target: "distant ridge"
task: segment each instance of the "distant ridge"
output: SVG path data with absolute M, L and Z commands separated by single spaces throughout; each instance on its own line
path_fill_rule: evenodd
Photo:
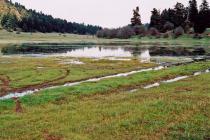
M 42 12 L 38 12 L 34 10 L 30 9 L 29 10 L 25 8 L 26 7 L 18 3 L 12 3 L 11 1 L 5 0 L 0 0 L 0 20 L 2 28 L 3 28 L 9 31 L 16 30 L 18 30 L 26 32 L 44 32 L 42 33 L 49 32 L 71 33 L 78 34 L 92 34 L 90 35 L 96 34 L 97 31 L 101 29 L 102 28 L 98 26 L 81 24 L 73 22 L 68 22 L 65 20 L 57 18 L 54 18 L 50 15 L 43 14 Z

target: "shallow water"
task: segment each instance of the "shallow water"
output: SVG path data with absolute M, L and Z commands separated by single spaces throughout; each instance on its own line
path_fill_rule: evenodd
M 205 73 L 209 73 L 210 71 L 208 68 L 207 70 L 203 71 L 195 72 L 193 75 L 179 76 L 171 79 L 165 80 L 159 82 L 153 83 L 155 84 L 150 84 L 142 88 L 147 89 L 160 86 L 162 84 L 171 83 L 179 81 L 185 79 L 189 78 L 193 76 L 198 76 Z M 134 92 L 132 91 L 134 90 L 130 91 L 130 92 Z M 136 89 L 135 89 L 136 91 L 138 90 Z
M 75 46 L 71 45 L 67 46 L 49 46 L 43 45 L 42 47 L 41 43 L 37 48 L 36 44 L 22 47 L 22 49 L 18 49 L 14 48 L 9 52 L 5 54 L 10 55 L 15 55 L 27 57 L 48 57 L 52 56 L 73 57 L 77 57 L 75 58 L 82 57 L 94 58 L 99 59 L 104 58 L 112 60 L 127 60 L 131 58 L 132 57 L 139 59 L 143 62 L 150 62 L 151 58 L 154 61 L 160 62 L 171 61 L 188 61 L 193 57 L 200 55 L 201 55 L 205 56 L 206 52 L 203 48 L 189 47 L 183 48 L 185 47 L 177 47 L 161 45 L 157 46 L 150 45 L 149 47 L 143 46 L 134 46 L 130 45 L 122 46 L 117 45 L 113 46 L 109 45 L 100 45 L 102 46 L 96 45 L 89 46 L 85 45 Z
M 157 87 L 161 85 L 158 83 L 153 83 L 155 84 L 148 85 L 144 87 L 144 89 L 148 89 L 153 87 Z
M 161 82 L 164 83 L 170 83 L 174 82 L 188 78 L 190 77 L 188 76 L 178 76 L 180 77 L 176 77 L 176 78 L 163 81 Z

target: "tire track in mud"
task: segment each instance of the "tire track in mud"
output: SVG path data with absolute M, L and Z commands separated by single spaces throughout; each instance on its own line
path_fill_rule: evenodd
M 10 80 L 8 76 L 6 76 L 0 75 L 0 82 L 1 80 L 0 87 L 0 97 L 6 95 L 10 87 L 9 86 Z
M 8 93 L 13 92 L 22 92 L 26 90 L 43 88 L 45 87 L 57 85 L 58 84 L 54 84 L 53 82 L 64 79 L 65 78 L 69 75 L 70 71 L 71 70 L 65 69 L 65 74 L 62 76 L 57 78 L 43 83 L 31 85 L 29 85 L 19 88 L 9 88 L 9 83 L 6 83 L 6 80 L 5 83 L 5 84 L 7 88 L 4 88 L 3 92 L 4 90 L 4 93 L 2 94 L 0 94 L 0 98 L 1 97 L 8 94 Z M 0 79 L 1 81 L 1 76 Z
M 61 86 L 71 86 L 73 85 L 82 83 L 87 82 L 99 81 L 99 79 L 105 79 L 115 77 L 123 76 L 133 74 L 133 72 L 136 73 L 143 70 L 144 71 L 146 70 L 144 69 L 131 71 L 131 72 L 115 74 L 114 75 L 102 76 L 103 77 L 97 76 L 100 78 L 94 77 L 96 78 L 91 78 L 83 79 L 76 81 L 66 81 L 62 84 L 63 83 L 57 83 L 55 82 L 61 80 L 65 78 L 69 75 L 70 71 L 71 70 L 65 69 L 63 70 L 67 70 L 66 71 L 65 75 L 53 80 L 45 82 L 40 84 L 28 85 L 24 87 L 20 88 L 15 88 L 7 90 L 7 91 L 6 95 L 2 96 L 0 94 L 0 99 L 7 95 L 14 94 L 18 94 L 24 92 L 28 92 L 26 91 L 30 92 L 25 94 L 31 94 L 31 92 L 36 92 L 42 89 L 54 87 Z M 147 68 L 150 70 L 161 70 L 158 68 L 163 67 L 160 69 L 164 68 L 168 68 L 172 66 L 176 66 L 185 65 L 195 62 L 193 61 L 190 62 L 169 64 L 160 65 L 156 67 L 152 68 Z M 123 88 L 124 90 L 128 88 L 127 92 L 128 91 L 133 90 L 135 87 L 135 89 L 139 87 L 139 85 L 134 85 L 136 86 L 130 86 L 126 88 L 126 87 Z M 160 79 L 164 78 L 165 79 L 167 77 L 163 77 Z M 160 80 L 159 77 L 158 79 Z M 23 96 L 25 96 L 24 94 Z

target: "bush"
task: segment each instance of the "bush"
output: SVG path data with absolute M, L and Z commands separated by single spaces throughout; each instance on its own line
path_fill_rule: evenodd
M 20 34 L 20 31 L 16 31 L 16 34 Z
M 175 38 L 176 38 L 184 34 L 184 29 L 180 26 L 178 27 L 174 30 L 174 34 Z
M 97 30 L 96 36 L 99 38 L 103 38 L 104 37 L 103 30 L 99 30 L 98 32 Z
M 137 25 L 133 27 L 133 29 L 136 35 L 145 36 L 146 32 L 146 30 L 145 26 L 141 25 L 142 26 L 139 25 Z
M 119 29 L 117 35 L 117 37 L 123 39 L 127 39 L 135 35 L 135 33 L 133 29 L 129 26 L 125 26 L 125 27 Z
M 126 39 L 130 38 L 130 37 L 135 35 L 134 29 L 129 26 L 126 26 L 121 28 L 115 29 L 108 29 L 106 28 L 97 32 L 96 36 L 100 38 L 109 38 L 109 39 L 113 38 L 117 38 Z
M 169 38 L 169 33 L 167 32 L 162 34 L 163 38 Z
M 110 29 L 106 28 L 104 29 L 103 29 L 97 32 L 96 35 L 97 37 L 102 38 L 110 38 L 108 39 L 112 38 L 116 38 L 117 37 L 118 29 Z
M 153 27 L 149 29 L 149 35 L 154 36 L 160 35 L 159 31 L 155 28 Z
M 193 38 L 198 39 L 202 39 L 204 37 L 200 34 L 197 34 L 197 33 L 193 35 Z
M 169 31 L 174 29 L 174 24 L 170 22 L 166 22 L 164 25 L 164 31 Z
M 111 39 L 112 38 L 117 38 L 118 29 L 109 29 L 107 33 L 107 38 Z

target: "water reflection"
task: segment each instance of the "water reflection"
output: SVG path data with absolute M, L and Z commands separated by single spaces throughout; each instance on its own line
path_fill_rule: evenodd
M 148 49 L 142 49 L 138 48 L 137 51 L 134 47 L 134 49 L 128 49 L 120 47 L 90 47 L 88 48 L 84 48 L 71 50 L 61 54 L 57 54 L 57 56 L 61 56 L 76 57 L 81 57 L 98 58 L 109 58 L 107 57 L 114 58 L 112 57 L 117 58 L 133 57 L 133 56 L 139 59 L 143 62 L 150 62 L 150 59 L 151 57 Z
M 140 55 L 140 58 L 141 62 L 150 62 L 151 57 L 150 54 L 149 50 L 147 49 L 145 50 L 143 50 Z
M 132 57 L 132 56 L 131 52 L 127 51 L 126 51 L 122 48 L 110 48 L 94 47 L 90 47 L 92 48 L 87 48 L 77 49 L 69 51 L 68 51 L 65 53 L 61 54 L 62 56 L 79 57 L 89 57 L 93 58 L 110 57 Z M 58 55 L 60 55 L 59 53 Z
M 128 46 L 123 46 L 99 45 L 101 46 L 93 45 L 89 46 L 85 45 L 61 45 L 55 46 L 47 45 L 49 46 L 44 45 L 40 45 L 36 46 L 31 44 L 32 45 L 6 47 L 3 52 L 7 56 L 12 54 L 15 55 L 19 55 L 25 57 L 48 57 L 52 56 L 75 57 L 84 57 L 100 59 L 103 58 L 115 60 L 128 60 L 134 57 L 142 61 L 143 62 L 147 62 L 154 61 L 154 59 L 156 63 L 167 62 L 180 61 L 184 60 L 189 61 L 188 59 L 190 59 L 195 56 L 205 55 L 206 51 L 202 48 L 198 48 L 194 47 L 192 48 L 176 47 L 152 46 L 148 47 L 138 46 L 126 45 Z

